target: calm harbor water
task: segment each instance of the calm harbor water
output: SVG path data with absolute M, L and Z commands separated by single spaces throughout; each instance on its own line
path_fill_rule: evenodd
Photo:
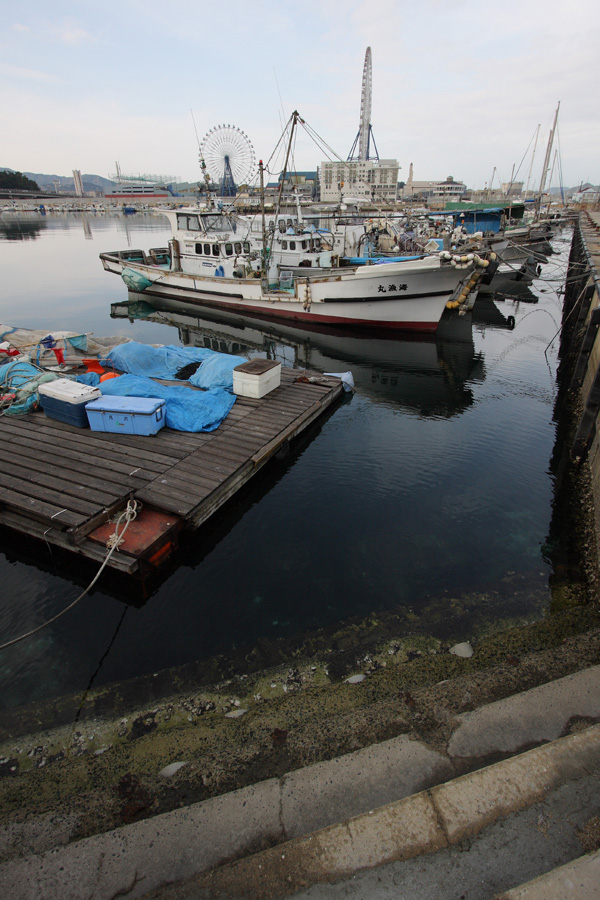
M 571 234 L 565 231 L 553 241 L 553 253 L 525 299 L 478 300 L 472 315 L 446 314 L 435 341 L 311 331 L 164 311 L 149 317 L 142 303 L 126 309 L 127 293 L 121 279 L 104 272 L 97 255 L 105 250 L 166 245 L 169 235 L 166 219 L 150 215 L 4 215 L 0 217 L 1 325 L 92 332 L 99 336 L 119 334 L 148 343 L 189 343 L 252 356 L 267 355 L 288 364 L 353 374 L 357 389 L 301 439 L 286 458 L 273 462 L 184 547 L 177 565 L 143 603 L 128 585 L 100 585 L 68 614 L 32 638 L 0 654 L 0 707 L 10 708 L 232 652 L 249 652 L 261 641 L 285 638 L 290 651 L 318 629 L 336 629 L 355 619 L 393 614 L 404 633 L 427 633 L 445 641 L 466 640 L 510 622 L 542 618 L 548 610 L 553 569 L 547 546 L 553 509 L 553 481 L 549 468 L 555 440 L 554 408 L 558 342 L 550 343 L 560 328 L 561 298 Z M 0 643 L 52 617 L 76 597 L 96 571 L 0 529 Z

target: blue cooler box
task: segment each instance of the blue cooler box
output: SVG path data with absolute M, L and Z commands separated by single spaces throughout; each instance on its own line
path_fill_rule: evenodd
M 143 435 L 151 435 L 156 433 L 165 425 L 165 399 L 105 395 L 86 404 L 86 412 L 90 427 L 94 431 Z
M 38 391 L 41 405 L 44 412 L 48 417 L 79 427 L 88 428 L 88 418 L 86 412 L 86 404 L 102 396 L 99 389 L 69 379 L 62 378 L 40 384 Z

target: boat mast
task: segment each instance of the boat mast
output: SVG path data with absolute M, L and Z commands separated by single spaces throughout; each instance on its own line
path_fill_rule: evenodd
M 262 229 L 261 276 L 263 291 L 268 289 L 267 267 L 266 265 L 267 255 L 267 241 L 266 232 L 265 209 L 264 184 L 264 172 L 263 161 L 259 160 L 260 188 L 262 223 Z
M 292 143 L 295 131 L 296 125 L 298 121 L 302 122 L 298 112 L 294 111 L 289 121 L 290 129 L 290 133 L 283 170 L 281 175 L 276 212 L 276 220 L 280 210 L 282 197 L 285 178 L 287 173 L 288 164 L 291 151 Z
M 540 183 L 536 208 L 536 218 L 538 218 L 540 212 L 542 197 L 545 186 L 549 168 L 552 148 L 557 122 L 560 105 L 560 100 L 559 102 L 556 111 L 552 128 L 550 132 Z
M 290 134 L 283 169 L 280 178 L 280 182 L 274 221 L 275 227 L 277 227 L 277 222 L 280 211 L 284 184 L 287 172 L 288 165 L 296 126 L 298 122 L 303 122 L 297 111 L 294 111 L 288 123 L 290 130 Z M 264 253 L 266 257 L 270 257 L 270 252 L 271 246 L 269 246 L 268 253 Z M 275 230 L 273 229 L 271 236 L 271 242 L 273 242 Z
M 528 196 L 530 183 L 534 160 L 535 158 L 538 139 L 541 126 L 539 123 L 536 130 L 535 137 L 534 146 L 529 170 L 526 188 L 525 193 L 525 200 Z

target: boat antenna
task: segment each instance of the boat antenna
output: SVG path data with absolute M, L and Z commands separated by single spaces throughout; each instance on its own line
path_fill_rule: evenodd
M 207 197 L 207 201 L 209 204 L 210 192 L 209 188 L 210 182 L 210 178 L 205 161 L 202 154 L 200 141 L 192 108 L 190 111 L 198 145 L 199 157 L 199 161 Z M 201 187 L 199 182 L 198 185 L 198 195 L 201 193 Z M 198 196 L 198 204 L 200 203 L 200 197 Z
M 278 95 L 281 107 L 281 111 L 280 128 L 285 119 L 285 111 L 283 102 L 278 81 L 276 71 L 274 66 L 273 71 Z
M 194 110 L 190 109 L 190 112 L 196 136 L 198 147 L 200 150 L 200 142 L 198 132 L 195 121 L 193 111 Z

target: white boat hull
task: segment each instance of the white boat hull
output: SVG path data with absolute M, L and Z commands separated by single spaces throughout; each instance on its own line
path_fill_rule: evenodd
M 105 269 L 118 274 L 132 272 L 139 277 L 143 287 L 135 287 L 127 280 L 128 287 L 148 296 L 166 297 L 210 308 L 224 308 L 263 318 L 355 326 L 392 328 L 434 333 L 447 303 L 463 280 L 465 273 L 434 258 L 408 263 L 395 263 L 344 270 L 339 268 L 329 275 L 296 279 L 293 290 L 265 290 L 258 278 L 232 278 L 199 276 L 120 258 L 119 254 L 105 253 L 100 255 Z

